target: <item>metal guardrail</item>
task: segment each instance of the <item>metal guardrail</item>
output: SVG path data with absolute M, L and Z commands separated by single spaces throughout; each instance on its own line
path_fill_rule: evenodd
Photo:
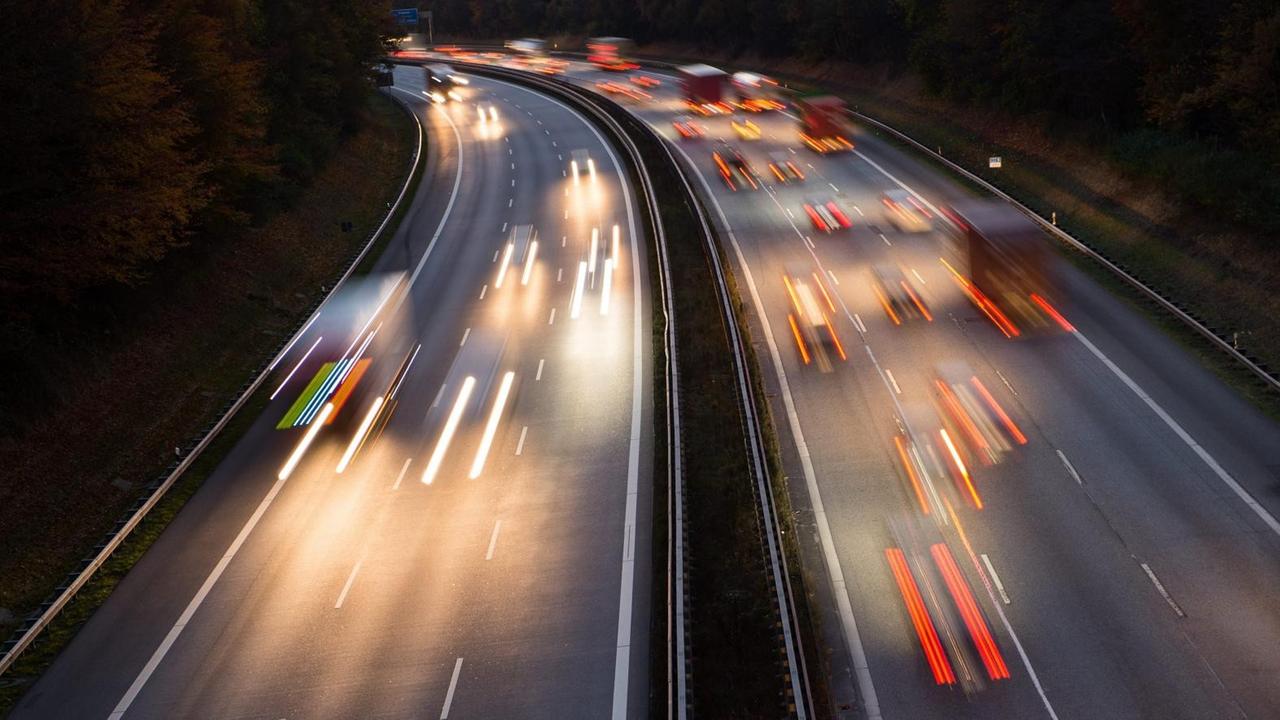
M 814 712 L 811 690 L 795 609 L 794 594 L 785 555 L 782 549 L 781 526 L 778 521 L 771 477 L 747 354 L 734 311 L 733 295 L 729 289 L 718 242 L 707 214 L 689 178 L 685 166 L 677 161 L 666 140 L 654 133 L 681 179 L 687 193 L 693 199 L 717 281 L 717 293 L 726 319 L 743 408 L 757 485 L 757 496 L 760 500 L 775 595 L 781 619 L 792 693 L 796 703 L 796 715 L 801 720 L 805 720 Z
M 1095 261 L 1187 326 L 1208 340 L 1259 378 L 1273 390 L 1280 390 L 1280 378 L 1272 374 L 1258 362 L 1241 351 L 1231 342 L 1220 335 L 1174 301 L 1168 299 L 1099 251 L 1064 231 L 994 185 L 891 126 L 861 113 L 850 111 L 851 116 L 885 131 L 1014 206 L 1059 240 Z
M 44 603 L 34 616 L 27 619 L 5 643 L 4 655 L 0 657 L 0 676 L 4 675 L 109 559 L 179 479 L 207 448 L 274 370 L 275 366 L 309 326 L 325 303 L 336 294 L 365 258 L 397 211 L 419 169 L 422 154 L 423 128 L 414 111 L 401 100 L 396 100 L 414 120 L 417 131 L 417 142 L 409 172 L 396 199 L 362 248 L 349 262 L 346 269 L 323 299 L 317 303 L 305 320 L 253 379 L 243 386 L 238 396 L 177 464 L 154 483 L 150 494 L 131 508 L 128 517 L 117 523 L 105 541 L 97 546 L 92 557 L 85 560 L 83 567 L 58 588 L 54 597 Z

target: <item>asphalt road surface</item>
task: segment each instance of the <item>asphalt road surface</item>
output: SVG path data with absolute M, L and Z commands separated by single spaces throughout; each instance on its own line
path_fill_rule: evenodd
M 663 83 L 642 100 L 611 94 L 670 139 L 690 161 L 727 237 L 747 303 L 757 311 L 753 329 L 791 481 L 799 526 L 813 540 L 807 571 L 825 593 L 824 629 L 832 648 L 833 698 L 848 717 L 923 718 L 1256 718 L 1280 716 L 1280 493 L 1280 430 L 1141 316 L 1057 254 L 1049 262 L 1059 284 L 1061 315 L 1075 330 L 1056 328 L 1010 340 L 966 299 L 943 261 L 947 247 L 940 232 L 899 232 L 880 199 L 887 190 L 905 190 L 928 210 L 973 195 L 931 166 L 859 129 L 853 153 L 818 155 L 801 146 L 793 117 L 779 112 L 750 115 L 762 135 L 750 141 L 737 136 L 724 116 L 695 119 L 707 136 L 685 141 L 673 130 L 672 119 L 686 114 L 672 73 L 645 70 Z M 993 428 L 1011 446 L 989 465 L 972 461 L 964 471 L 913 477 L 903 459 L 915 451 L 951 468 L 936 406 L 938 373 L 962 372 L 971 397 L 984 390 L 1008 417 Z M 801 351 L 784 275 L 805 280 L 842 347 L 825 337 Z M 871 269 L 878 264 L 900 272 L 932 317 L 894 320 L 877 297 Z M 710 155 L 717 138 L 734 143 L 762 176 L 759 189 L 728 189 Z M 806 202 L 832 203 L 850 219 L 851 228 L 820 233 L 803 208 Z M 806 175 L 802 183 L 780 184 L 766 166 L 776 151 Z M 589 87 L 629 79 L 574 63 L 567 76 Z M 931 664 L 917 624 L 937 638 Z
M 425 174 L 405 220 L 368 279 L 346 284 L 283 357 L 268 384 L 277 393 L 248 433 L 14 711 L 14 718 L 398 718 L 621 718 L 647 715 L 652 424 L 648 277 L 631 194 L 611 149 L 583 118 L 554 100 L 510 84 L 471 77 L 459 101 L 436 107 L 423 101 L 421 70 L 399 68 L 395 90 L 415 108 L 430 136 Z M 533 225 L 537 245 L 519 241 L 505 257 L 516 225 Z M 575 156 L 586 166 L 569 176 Z

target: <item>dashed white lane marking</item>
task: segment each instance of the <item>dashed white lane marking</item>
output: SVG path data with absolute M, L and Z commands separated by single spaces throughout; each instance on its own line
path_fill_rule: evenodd
M 557 275 L 557 283 L 561 282 L 562 280 L 563 268 L 558 268 Z
M 840 286 L 840 282 L 834 272 L 828 269 L 828 275 L 832 281 L 836 286 Z
M 553 307 L 550 312 L 548 323 L 550 325 L 554 323 L 556 312 L 556 308 Z
M 1011 604 L 1011 601 L 1005 590 L 1005 589 L 988 556 L 984 552 L 981 557 L 985 566 L 993 581 L 1004 604 Z
M 911 271 L 919 282 L 923 285 L 927 285 L 927 283 L 918 271 L 914 268 L 912 268 Z
M 556 141 L 552 141 L 552 143 L 551 143 L 553 147 L 558 147 L 558 145 Z
M 1154 412 L 1210 469 L 1243 502 L 1276 534 L 1280 536 L 1280 522 L 1264 508 L 1178 423 L 1149 395 L 1078 330 L 1071 333 L 1100 360 Z
M 902 395 L 901 389 L 892 373 L 890 369 L 885 369 L 885 372 L 896 394 Z
M 1056 451 L 1067 471 L 1079 485 L 1083 485 L 1082 479 L 1076 470 L 1073 465 L 1065 455 L 1062 450 L 1058 449 Z
M 433 409 L 438 407 L 440 401 L 445 391 L 447 384 L 442 384 L 429 408 Z
M 831 188 L 834 192 L 839 192 L 838 188 L 833 184 L 832 183 L 828 183 Z
M 522 454 L 523 449 L 527 434 L 528 426 L 523 426 L 520 435 L 515 453 L 518 456 Z
M 516 166 L 514 162 L 513 161 L 510 165 L 511 170 L 515 170 L 516 168 Z
M 855 205 L 853 207 L 856 212 L 861 216 L 865 216 L 865 215 L 859 206 Z
M 1158 591 L 1165 600 L 1179 617 L 1186 617 L 1185 613 L 1173 599 L 1147 563 L 1141 563 L 1142 568 Z
M 784 208 L 785 211 L 790 218 L 794 219 L 794 214 L 791 210 L 790 208 Z
M 485 559 L 487 561 L 492 559 L 499 534 L 501 526 L 501 520 L 496 520 L 488 546 Z
M 513 206 L 513 198 L 509 198 L 508 206 L 509 208 Z
M 996 373 L 1000 378 L 1009 390 L 1014 396 L 1019 396 L 1019 393 L 1015 390 L 1010 382 L 999 370 L 995 370 Z
M 479 294 L 479 299 L 483 300 L 485 296 L 487 289 L 487 284 L 485 284 L 482 288 L 480 295 Z
M 440 716 L 440 720 L 447 720 L 458 680 L 463 661 L 463 657 L 457 657 Z
M 537 371 L 535 377 L 535 381 L 540 381 L 543 371 L 544 367 L 545 357 L 539 360 Z
M 398 490 L 411 462 L 412 458 L 408 457 L 403 464 L 401 469 L 392 487 L 392 490 Z
M 347 596 L 362 565 L 364 557 L 362 555 L 357 561 L 345 583 L 334 605 L 334 609 L 340 609 L 344 603 Z
M 460 347 L 464 346 L 469 336 L 470 330 L 469 327 L 464 330 L 464 333 L 460 343 Z
M 511 187 L 514 187 L 516 182 L 514 178 L 512 178 L 511 183 Z
M 501 229 L 500 233 L 505 233 L 508 226 L 508 222 L 504 222 Z
M 863 334 L 866 334 L 866 328 L 859 314 L 855 313 L 854 316 L 855 323 Z
M 499 251 L 495 250 L 493 258 L 491 262 L 496 262 L 496 261 L 498 257 Z
M 886 245 L 890 245 L 891 246 L 892 244 L 888 239 L 882 232 L 879 236 Z
M 567 236 L 562 236 L 562 247 L 565 247 L 567 242 Z

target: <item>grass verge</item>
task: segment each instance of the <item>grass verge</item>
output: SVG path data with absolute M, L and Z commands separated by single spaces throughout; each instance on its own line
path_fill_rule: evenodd
M 84 339 L 102 357 L 92 376 L 68 375 L 71 401 L 51 412 L 48 429 L 84 414 L 87 396 L 111 422 L 87 425 L 101 431 L 58 439 L 39 426 L 22 438 L 6 438 L 0 448 L 0 459 L 26 453 L 25 466 L 37 463 L 45 483 L 1 488 L 0 498 L 14 500 L 0 511 L 0 545 L 5 551 L 0 566 L 0 603 L 23 618 L 70 572 L 136 499 L 146 494 L 141 481 L 161 471 L 177 447 L 191 447 L 201 428 L 210 426 L 243 385 L 265 364 L 261 348 L 281 344 L 308 315 L 361 247 L 405 182 L 405 162 L 416 146 L 416 129 L 399 104 L 379 93 L 370 96 L 365 127 L 346 142 L 293 208 L 216 252 L 182 258 L 171 272 L 131 301 L 139 312 L 110 336 Z M 5 715 L 154 541 L 266 406 L 266 394 L 257 392 L 92 579 L 0 681 L 0 716 Z M 155 397 L 172 396 L 179 387 L 188 395 L 167 412 L 157 412 Z M 80 452 L 98 459 L 98 467 L 76 467 Z M 398 217 L 392 219 L 371 258 L 394 232 Z M 11 632 L 17 622 L 0 625 L 0 631 Z
M 667 242 L 676 328 L 682 436 L 680 449 L 684 476 L 687 540 L 686 587 L 689 593 L 688 620 L 694 713 L 701 718 L 786 716 L 789 703 L 785 657 L 763 541 L 761 522 L 726 323 L 736 321 L 722 315 L 709 253 L 700 235 L 696 210 L 682 189 L 684 185 L 659 146 L 628 112 L 614 107 L 613 114 L 638 144 L 656 189 Z

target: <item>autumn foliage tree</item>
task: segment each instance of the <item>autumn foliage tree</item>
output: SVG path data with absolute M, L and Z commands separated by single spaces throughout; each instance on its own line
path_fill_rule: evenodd
M 6 110 L 0 114 L 0 320 L 8 337 L 31 332 L 31 320 L 52 305 L 72 308 L 87 290 L 133 284 L 147 278 L 158 262 L 184 243 L 211 247 L 231 236 L 236 228 L 274 212 L 317 171 L 336 144 L 359 123 L 372 62 L 381 55 L 388 16 L 383 3 L 364 0 L 45 0 L 6 4 L 0 32 L 0 94 Z

